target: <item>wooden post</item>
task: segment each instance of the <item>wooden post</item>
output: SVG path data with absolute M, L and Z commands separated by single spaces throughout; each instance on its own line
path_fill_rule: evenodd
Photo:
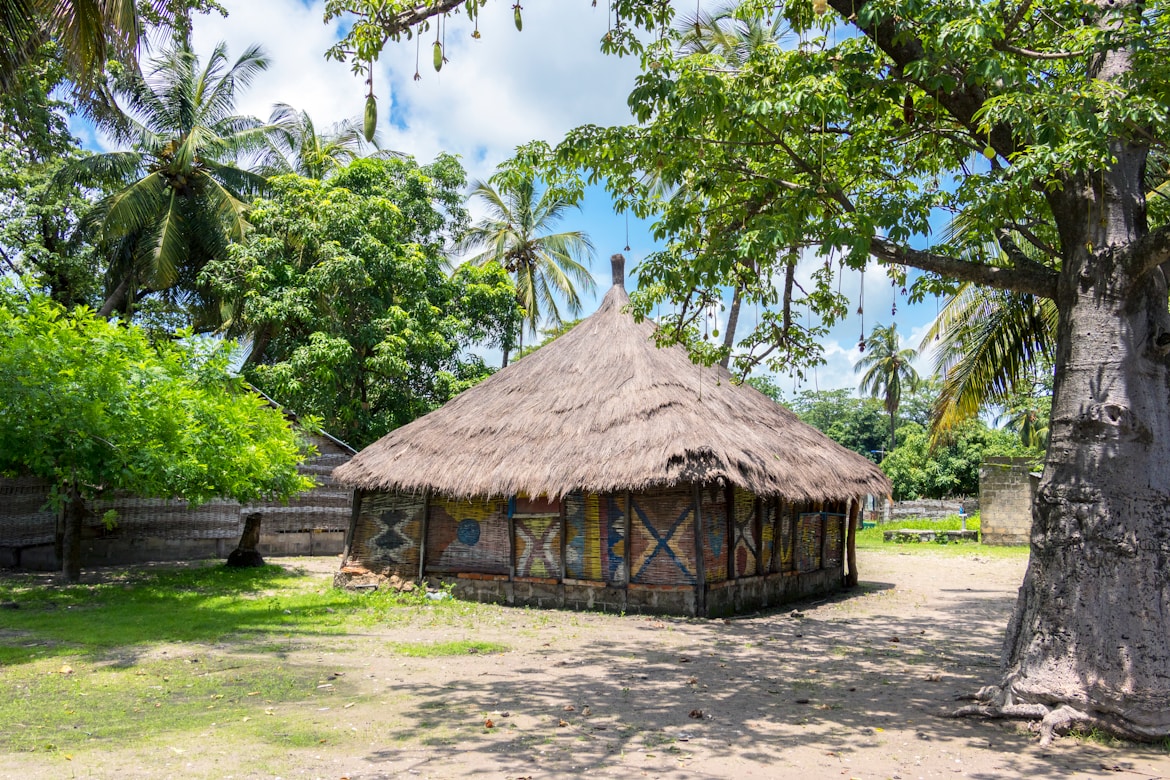
M 703 523 L 701 505 L 702 498 L 700 485 L 694 482 L 693 487 L 694 515 L 694 528 L 696 563 L 696 616 L 706 616 L 706 588 L 703 539 Z
M 763 501 L 759 496 L 755 496 L 754 504 L 753 532 L 756 543 L 756 576 L 762 576 L 765 572 L 763 557 L 764 550 L 763 543 L 763 521 L 762 517 L 763 505 Z
M 429 490 L 423 492 L 423 497 L 422 516 L 420 526 L 419 561 L 418 574 L 418 583 L 422 585 L 425 575 L 427 548 L 427 539 L 429 528 L 429 514 L 430 494 Z
M 509 581 L 513 581 L 515 577 L 516 544 L 515 539 L 515 523 L 514 519 L 515 501 L 515 497 L 511 497 L 506 504 L 509 547 L 509 572 L 508 570 Z
M 356 489 L 352 492 L 351 503 L 351 520 L 346 534 L 343 551 L 342 559 L 342 566 L 347 565 L 349 561 L 354 536 L 356 532 L 356 527 L 360 514 L 362 491 Z
M 625 492 L 624 539 L 624 547 L 623 563 L 625 575 L 625 587 L 628 591 L 632 576 L 632 562 L 631 547 L 632 525 L 632 499 L 630 490 Z
M 859 579 L 857 566 L 856 543 L 856 536 L 860 506 L 860 498 L 855 498 L 851 502 L 848 514 L 846 544 L 847 573 L 844 578 L 844 587 L 857 587 Z
M 567 529 L 567 495 L 561 497 L 560 502 L 560 514 L 559 518 L 560 528 L 559 543 L 560 551 L 560 557 L 559 578 L 562 585 L 567 575 L 567 563 L 566 559 L 567 545 L 566 541 Z
M 735 515 L 736 508 L 734 486 L 728 485 L 724 492 L 726 510 L 725 514 L 726 544 L 726 579 L 731 580 L 738 578 L 735 566 L 735 556 L 734 551 L 738 529 L 737 519 Z

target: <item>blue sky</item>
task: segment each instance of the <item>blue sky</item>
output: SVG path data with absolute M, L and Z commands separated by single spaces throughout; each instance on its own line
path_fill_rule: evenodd
M 473 40 L 465 17 L 452 17 L 446 35 L 448 62 L 438 74 L 432 68 L 428 35 L 417 53 L 420 79 L 416 81 L 416 42 L 391 43 L 376 66 L 374 87 L 380 106 L 379 128 L 384 146 L 411 154 L 424 163 L 442 151 L 458 154 L 472 179 L 485 177 L 520 144 L 539 138 L 555 144 L 568 129 L 582 124 L 621 125 L 631 120 L 625 101 L 637 75 L 638 61 L 602 55 L 598 43 L 607 26 L 605 2 L 594 8 L 588 0 L 539 0 L 524 5 L 524 32 L 515 31 L 508 2 L 490 3 L 481 15 L 479 40 Z M 229 15 L 197 18 L 193 45 L 204 56 L 222 39 L 233 58 L 254 42 L 264 46 L 272 65 L 239 99 L 240 110 L 266 119 L 274 103 L 283 102 L 309 112 L 319 129 L 361 113 L 366 89 L 363 77 L 354 75 L 346 64 L 324 60 L 324 52 L 338 38 L 338 25 L 323 23 L 324 0 L 221 0 Z M 590 235 L 598 251 L 593 268 L 600 294 L 609 287 L 609 256 L 627 246 L 627 217 L 617 214 L 600 188 L 591 190 L 581 211 L 565 221 L 565 229 L 582 229 Z M 879 270 L 872 268 L 865 278 L 865 328 L 891 321 L 891 306 L 897 296 L 897 324 L 909 345 L 914 347 L 936 313 L 934 301 L 911 307 Z M 832 330 L 824 346 L 827 364 L 809 373 L 803 388 L 856 388 L 855 363 L 861 322 L 855 314 Z M 638 264 L 654 248 L 648 227 L 630 216 L 627 267 Z M 845 278 L 841 289 L 856 302 L 862 279 L 856 274 Z M 786 394 L 796 388 L 791 376 L 777 377 Z M 751 311 L 740 316 L 745 328 L 752 324 Z M 595 297 L 586 303 L 588 314 L 598 305 Z M 809 257 L 806 272 L 818 261 Z M 925 359 L 918 370 L 928 373 Z

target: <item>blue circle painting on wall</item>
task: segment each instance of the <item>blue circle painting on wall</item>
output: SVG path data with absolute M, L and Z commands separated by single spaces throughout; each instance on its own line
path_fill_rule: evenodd
M 479 541 L 480 535 L 480 525 L 476 520 L 468 518 L 459 522 L 456 531 L 457 538 L 462 543 L 469 546 L 473 546 Z

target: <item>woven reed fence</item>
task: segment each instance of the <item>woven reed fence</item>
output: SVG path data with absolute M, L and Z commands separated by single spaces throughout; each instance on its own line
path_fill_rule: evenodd
M 216 499 L 192 508 L 186 501 L 146 498 L 120 493 L 106 499 L 91 501 L 83 533 L 89 538 L 139 540 L 147 538 L 171 541 L 191 540 L 238 539 L 243 529 L 244 518 L 255 511 L 263 514 L 262 529 L 265 534 L 282 534 L 300 532 L 346 532 L 351 519 L 352 493 L 332 480 L 331 470 L 352 457 L 352 450 L 327 437 L 312 436 L 319 454 L 302 465 L 301 471 L 313 476 L 319 483 L 315 489 L 293 498 L 287 504 L 273 503 L 242 505 L 232 500 Z M 58 514 L 47 507 L 51 486 L 47 481 L 30 477 L 0 479 L 0 548 L 20 549 L 54 544 Z M 116 526 L 106 529 L 101 517 L 109 510 L 116 512 Z

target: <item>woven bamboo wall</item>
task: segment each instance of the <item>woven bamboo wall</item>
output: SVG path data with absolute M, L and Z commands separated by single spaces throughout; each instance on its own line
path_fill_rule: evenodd
M 242 506 L 234 501 L 219 499 L 192 508 L 184 501 L 144 498 L 119 493 L 109 498 L 90 502 L 85 531 L 87 536 L 131 541 L 146 538 L 169 540 L 208 539 L 238 539 L 242 532 L 244 516 L 257 511 L 264 515 L 262 528 L 265 533 L 284 533 L 298 531 L 345 531 L 349 525 L 351 510 L 351 493 L 333 482 L 330 472 L 353 454 L 327 437 L 311 435 L 319 454 L 302 465 L 300 470 L 317 478 L 319 486 L 294 498 L 286 505 L 274 502 Z M 57 514 L 47 508 L 50 485 L 46 480 L 27 478 L 0 479 L 0 547 L 29 547 L 54 542 Z M 116 512 L 116 527 L 107 530 L 102 523 L 103 513 L 111 509 Z
M 777 530 L 776 526 L 778 501 L 773 500 L 761 500 L 760 504 L 761 508 L 761 531 L 760 554 L 763 564 L 762 573 L 767 574 L 774 571 L 776 547 L 776 538 Z
M 423 496 L 414 494 L 367 493 L 362 496 L 351 539 L 347 563 L 358 563 L 373 571 L 404 568 L 410 571 L 418 571 L 422 522 L 426 504 Z
M 54 543 L 57 513 L 48 508 L 47 504 L 51 483 L 35 477 L 0 479 L 0 546 L 13 547 L 22 547 Z
M 694 492 L 690 486 L 680 488 L 659 489 L 631 495 L 632 514 L 630 548 L 631 562 L 631 582 L 639 584 L 680 585 L 698 582 L 695 549 L 695 519 Z
M 732 558 L 734 578 L 738 578 L 755 575 L 757 570 L 757 559 L 759 548 L 759 541 L 756 537 L 756 496 L 748 491 L 734 488 L 734 503 L 732 515 L 733 523 Z
M 625 495 L 603 495 L 574 492 L 565 497 L 564 504 L 566 541 L 565 548 L 565 565 L 567 578 L 619 584 L 625 583 L 626 525 Z
M 701 514 L 703 534 L 704 576 L 706 583 L 721 582 L 728 579 L 728 548 L 731 543 L 729 538 L 728 511 L 725 489 L 716 485 L 700 491 L 701 499 Z
M 433 497 L 428 506 L 426 553 L 426 572 L 462 573 L 509 574 L 510 544 L 506 501 L 502 499 L 471 501 L 456 501 Z
M 515 573 L 517 577 L 559 578 L 561 573 L 561 519 L 559 513 L 538 515 L 514 515 L 515 543 Z
M 796 540 L 796 559 L 797 571 L 804 573 L 815 571 L 821 568 L 822 540 L 823 527 L 822 514 L 818 512 L 812 513 L 802 513 L 798 516 Z

